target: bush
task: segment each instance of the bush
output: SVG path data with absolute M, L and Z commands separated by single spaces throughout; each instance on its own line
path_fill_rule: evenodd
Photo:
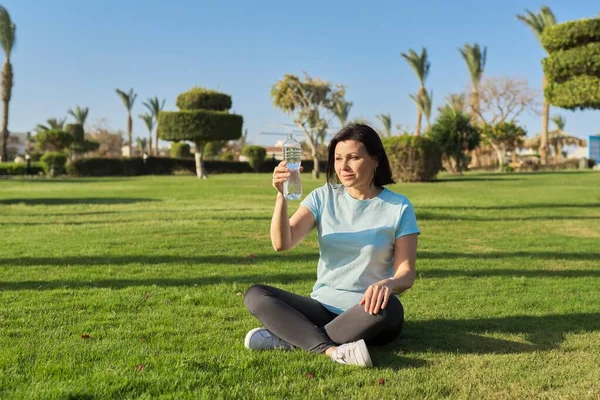
M 427 137 L 407 135 L 402 136 L 388 137 L 382 140 L 385 149 L 389 159 L 394 179 L 398 181 L 412 182 L 433 181 L 441 169 L 441 151 L 439 145 L 433 140 Z
M 231 152 L 226 152 L 221 155 L 221 159 L 225 161 L 233 161 L 234 159 L 234 154 Z
M 44 154 L 41 158 L 41 163 L 43 167 L 45 172 L 48 176 L 53 177 L 65 173 L 65 167 L 67 160 L 67 156 L 65 153 L 57 152 L 49 152 Z
M 258 172 L 260 165 L 264 162 L 266 155 L 266 149 L 261 146 L 252 145 L 248 145 L 250 146 L 245 146 L 242 150 L 242 154 L 248 158 L 249 163 L 254 170 Z
M 73 138 L 73 142 L 77 144 L 82 144 L 84 140 L 84 129 L 82 125 L 80 124 L 67 124 L 65 127 L 65 131 L 70 134 Z
M 548 80 L 553 82 L 560 83 L 565 81 L 572 77 L 581 75 L 600 76 L 600 42 L 598 43 L 591 43 L 581 47 L 567 50 L 556 51 L 542 61 L 544 72 Z
M 562 83 L 549 82 L 545 90 L 545 95 L 549 102 L 555 106 L 572 110 L 580 109 L 583 110 L 588 108 L 595 109 L 600 109 L 600 77 L 596 77 L 584 75 L 580 75 Z
M 7 162 L 5 163 L 0 163 L 0 176 L 8 176 L 25 175 L 27 171 L 27 167 L 26 163 L 19 163 Z M 30 174 L 37 175 L 44 171 L 41 163 L 31 162 L 30 169 Z
M 567 22 L 548 27 L 542 34 L 542 46 L 550 53 L 560 50 L 564 50 L 585 45 L 589 43 L 600 42 L 600 17 L 593 19 L 585 19 Z
M 243 120 L 242 116 L 221 111 L 201 110 L 189 110 L 176 112 L 162 111 L 159 115 L 159 129 L 160 138 L 164 140 L 180 141 L 183 140 L 191 141 L 195 143 L 199 141 L 226 140 L 237 140 L 241 135 Z
M 177 98 L 176 105 L 180 110 L 195 110 L 202 109 L 207 110 L 222 111 L 229 110 L 232 105 L 232 101 L 231 96 L 216 91 L 198 87 L 194 87 L 188 91 L 180 94 Z
M 190 158 L 192 157 L 191 152 L 191 148 L 189 144 L 187 143 L 176 142 L 172 142 L 171 144 L 170 151 L 170 157 L 175 158 Z
M 37 146 L 40 150 L 54 152 L 59 152 L 69 147 L 73 142 L 73 136 L 69 133 L 62 130 L 55 129 L 55 130 L 40 131 L 35 135 L 35 139 Z

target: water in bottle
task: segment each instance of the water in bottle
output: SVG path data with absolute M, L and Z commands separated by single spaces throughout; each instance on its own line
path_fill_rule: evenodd
M 289 134 L 287 139 L 283 144 L 283 157 L 290 174 L 288 178 L 284 183 L 284 195 L 287 200 L 299 200 L 302 195 L 302 188 L 300 174 L 301 157 L 302 151 L 300 143 L 295 139 L 293 134 Z

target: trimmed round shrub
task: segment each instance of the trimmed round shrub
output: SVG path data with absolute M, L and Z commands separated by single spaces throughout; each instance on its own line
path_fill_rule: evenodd
M 557 83 L 563 82 L 572 77 L 581 75 L 600 76 L 600 42 L 588 44 L 579 48 L 574 48 L 566 50 L 562 50 L 552 53 L 550 57 L 546 58 L 542 61 L 544 72 L 548 80 Z
M 585 45 L 591 43 L 600 41 L 600 18 L 586 19 L 571 21 L 551 26 L 545 29 L 542 35 L 542 46 L 550 53 L 560 50 L 564 50 Z
M 41 158 L 41 163 L 43 167 L 45 172 L 48 176 L 53 177 L 65 173 L 65 167 L 67 160 L 67 156 L 65 153 L 57 152 L 49 152 L 44 154 Z
M 243 120 L 242 116 L 219 111 L 201 110 L 186 110 L 177 112 L 162 111 L 159 115 L 160 137 L 164 140 L 186 140 L 194 142 L 202 141 L 223 140 L 237 140 L 241 135 Z
M 77 144 L 82 144 L 84 141 L 84 129 L 82 125 L 80 124 L 67 124 L 65 127 L 65 131 L 73 136 L 73 142 Z
M 545 96 L 552 105 L 570 110 L 591 108 L 594 109 L 600 109 L 600 78 L 586 75 L 581 75 L 561 83 L 550 82 L 545 89 Z
M 252 145 L 248 145 L 250 146 L 245 146 L 242 150 L 242 154 L 248 158 L 248 161 L 251 167 L 257 172 L 260 166 L 264 161 L 266 156 L 266 149 L 261 146 Z
M 173 142 L 172 144 L 171 142 L 170 153 L 170 157 L 175 158 L 190 158 L 192 157 L 191 152 L 191 148 L 189 144 L 187 143 L 177 142 Z
M 225 152 L 221 155 L 221 159 L 225 161 L 233 161 L 234 159 L 235 158 L 233 153 L 231 152 Z
M 442 167 L 440 146 L 434 140 L 424 136 L 402 135 L 403 136 L 387 137 L 382 140 L 387 155 L 390 162 L 393 177 L 396 181 L 413 182 L 423 182 L 435 180 L 438 173 Z
M 39 131 L 35 136 L 35 140 L 38 148 L 44 151 L 59 152 L 69 147 L 73 142 L 73 136 L 69 133 L 62 130 L 54 129 L 55 130 Z
M 200 109 L 207 110 L 222 111 L 229 110 L 232 105 L 232 100 L 230 95 L 199 87 L 195 87 L 190 90 L 179 95 L 176 101 L 176 106 L 181 110 L 196 110 Z

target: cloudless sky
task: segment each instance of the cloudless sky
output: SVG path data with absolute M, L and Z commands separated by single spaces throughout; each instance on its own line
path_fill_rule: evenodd
M 219 90 L 232 95 L 234 112 L 243 115 L 251 142 L 272 146 L 278 137 L 259 135 L 262 131 L 284 131 L 269 124 L 291 124 L 291 118 L 272 107 L 270 87 L 286 73 L 300 74 L 305 71 L 314 76 L 347 86 L 347 99 L 355 103 L 349 118 L 362 117 L 379 127 L 375 114 L 391 113 L 393 122 L 415 127 L 416 108 L 408 96 L 418 90 L 418 79 L 399 53 L 426 46 L 432 67 L 426 85 L 434 94 L 434 108 L 442 104 L 447 94 L 463 90 L 469 81 L 468 70 L 457 49 L 466 43 L 476 42 L 488 47 L 486 75 L 527 78 L 534 89 L 541 89 L 543 50 L 530 29 L 516 19 L 526 8 L 537 12 L 543 4 L 550 6 L 559 22 L 596 16 L 600 10 L 598 0 L 549 0 L 544 2 L 528 0 L 480 1 L 463 0 L 385 1 L 284 1 L 126 0 L 77 1 L 73 0 L 3 0 L 0 4 L 7 8 L 17 28 L 17 44 L 13 53 L 14 85 L 10 111 L 9 131 L 28 132 L 48 118 L 66 116 L 68 109 L 77 105 L 90 107 L 89 123 L 94 124 L 104 118 L 112 129 L 126 129 L 126 110 L 114 90 L 134 88 L 138 95 L 134 108 L 134 136 L 147 136 L 146 128 L 137 116 L 146 111 L 141 102 L 154 95 L 167 99 L 165 110 L 174 110 L 176 95 L 196 85 Z M 567 117 L 566 131 L 580 137 L 600 133 L 600 111 L 573 112 L 552 108 Z M 541 129 L 541 117 L 523 114 L 519 119 L 532 137 Z

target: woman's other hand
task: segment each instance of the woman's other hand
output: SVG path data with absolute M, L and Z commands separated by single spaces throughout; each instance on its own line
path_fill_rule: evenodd
M 363 297 L 359 303 L 359 305 L 364 305 L 365 312 L 375 316 L 379 311 L 383 309 L 387 306 L 389 298 L 393 293 L 392 287 L 388 284 L 387 280 L 386 280 L 370 285 L 367 289 Z

